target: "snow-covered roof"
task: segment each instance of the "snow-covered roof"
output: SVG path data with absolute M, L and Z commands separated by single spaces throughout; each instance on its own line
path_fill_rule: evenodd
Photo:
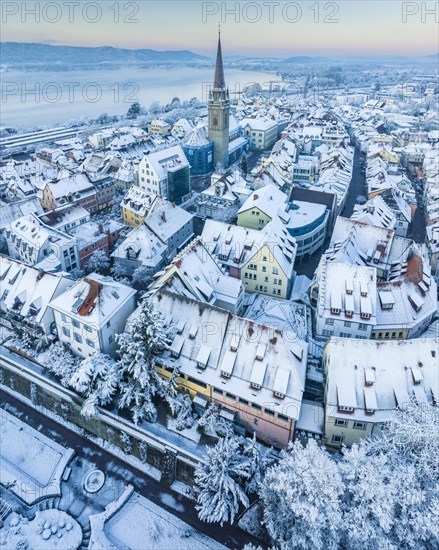
M 356 204 L 354 207 L 354 211 L 350 219 L 357 221 L 380 227 L 394 229 L 396 222 L 396 217 L 379 194 L 362 205 Z
M 372 325 L 376 325 L 376 270 L 372 267 L 344 264 L 336 262 L 327 262 L 323 257 L 316 274 L 319 287 L 319 293 L 317 313 L 320 318 L 329 318 L 338 319 L 346 314 L 349 321 Z
M 172 358 L 169 351 L 163 352 L 160 360 L 171 366 L 177 364 L 182 373 L 248 401 L 281 413 L 296 421 L 299 415 L 304 387 L 298 374 L 298 365 L 302 362 L 306 363 L 306 352 L 300 361 L 289 349 L 280 333 L 263 327 L 257 323 L 231 315 L 227 311 L 207 305 L 200 306 L 200 302 L 173 294 L 163 289 L 150 298 L 165 318 L 182 319 L 190 319 L 192 323 L 186 323 L 182 333 L 184 341 L 179 357 Z M 279 367 L 290 375 L 285 386 L 286 375 L 281 373 L 285 395 L 285 399 L 278 399 L 273 393 Z M 236 347 L 236 357 L 230 378 L 225 378 L 221 372 L 223 363 L 228 366 L 231 361 L 224 357 L 232 347 L 232 342 Z M 200 368 L 197 361 L 200 350 L 208 348 L 210 351 L 206 365 Z M 199 325 L 199 329 L 192 339 L 188 333 L 193 324 Z M 251 381 L 255 376 L 261 389 L 256 389 L 250 385 Z M 264 349 L 263 361 L 255 359 L 261 351 L 261 345 Z M 237 343 L 237 334 L 242 335 Z
M 162 263 L 165 258 L 168 246 L 143 223 L 141 223 L 131 231 L 123 242 L 119 244 L 111 255 L 113 258 L 128 259 L 134 258 L 144 266 L 150 268 L 155 271 Z
M 55 298 L 65 290 L 72 281 L 63 275 L 43 272 L 42 270 L 28 265 L 16 260 L 0 255 L 0 307 L 3 312 L 9 311 L 28 318 L 36 323 L 40 323 L 43 319 L 46 313 L 50 301 Z
M 157 196 L 145 220 L 145 224 L 166 244 L 169 240 L 186 226 L 193 219 L 193 215 L 182 208 L 174 204 L 163 198 Z
M 150 209 L 156 197 L 155 195 L 148 194 L 147 192 L 140 188 L 136 186 L 131 186 L 126 193 L 121 202 L 121 207 L 131 210 L 136 213 L 140 217 L 144 217 L 149 209 Z
M 420 402 L 437 403 L 439 395 L 439 367 L 437 343 L 432 339 L 420 339 L 389 341 L 378 341 L 335 338 L 331 338 L 325 349 L 325 366 L 327 375 L 326 414 L 333 417 L 345 418 L 344 413 L 337 412 L 339 406 L 352 407 L 354 412 L 348 416 L 360 421 L 381 422 L 389 419 L 397 407 L 408 406 L 412 398 Z M 367 371 L 373 369 L 373 377 L 368 379 Z M 366 409 L 373 409 L 373 414 L 367 414 Z
M 40 202 L 36 196 L 8 203 L 0 202 L 0 228 L 6 228 L 14 221 L 23 216 L 30 214 L 40 215 L 44 213 Z
M 163 149 L 149 154 L 141 161 L 149 164 L 154 170 L 160 180 L 166 179 L 168 171 L 174 171 L 179 170 L 189 165 L 188 161 L 180 144 L 172 147 Z
M 48 243 L 55 243 L 60 246 L 67 245 L 74 245 L 75 243 L 74 238 L 67 234 L 44 224 L 38 217 L 33 214 L 29 214 L 18 219 L 9 225 L 10 234 L 15 236 L 15 243 L 19 240 L 23 243 L 27 243 L 28 248 L 34 249 L 43 248 Z
M 244 290 L 243 286 L 241 281 L 227 276 L 199 239 L 193 241 L 174 258 L 171 264 L 158 274 L 154 287 L 162 287 L 165 283 L 169 289 L 178 294 L 196 299 L 202 302 L 226 308 L 235 311 L 238 301 Z
M 50 306 L 53 309 L 66 314 L 89 326 L 93 326 L 95 330 L 98 329 L 110 320 L 120 309 L 127 301 L 133 297 L 136 291 L 130 287 L 121 283 L 114 281 L 112 278 L 103 276 L 96 273 L 92 273 L 82 280 L 76 283 L 69 289 L 58 297 L 51 301 Z

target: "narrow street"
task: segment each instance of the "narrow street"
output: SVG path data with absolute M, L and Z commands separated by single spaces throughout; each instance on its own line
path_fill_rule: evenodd
M 365 155 L 355 148 L 352 178 L 349 188 L 344 208 L 341 215 L 344 217 L 349 217 L 353 214 L 354 207 L 357 203 L 358 196 L 361 196 L 366 198 L 367 194 L 365 175 L 363 171 L 363 167 L 360 161 L 365 159 Z M 328 247 L 330 240 L 330 235 L 326 240 L 321 249 L 317 251 L 309 258 L 300 262 L 300 260 L 296 262 L 295 269 L 298 275 L 305 275 L 309 278 L 312 279 L 321 257 L 323 253 Z
M 75 452 L 76 456 L 83 457 L 96 463 L 97 467 L 105 472 L 112 463 L 112 471 L 117 470 L 120 474 L 121 479 L 134 486 L 134 490 L 154 503 L 187 523 L 199 531 L 216 540 L 225 546 L 232 549 L 239 549 L 249 542 L 259 546 L 260 542 L 237 527 L 226 524 L 220 528 L 215 524 L 209 524 L 200 521 L 192 501 L 172 491 L 134 467 L 109 453 L 85 437 L 71 430 L 27 405 L 7 392 L 0 390 L 1 407 L 18 417 L 32 427 L 63 446 L 72 448 Z M 174 498 L 180 502 L 178 507 L 166 506 L 165 501 L 172 502 Z M 166 499 L 163 495 L 168 495 L 171 499 Z
M 354 206 L 358 203 L 357 198 L 360 196 L 366 199 L 367 197 L 366 179 L 361 162 L 365 160 L 365 154 L 361 152 L 358 148 L 355 148 L 352 178 L 349 188 L 346 202 L 341 215 L 349 219 L 354 210 Z

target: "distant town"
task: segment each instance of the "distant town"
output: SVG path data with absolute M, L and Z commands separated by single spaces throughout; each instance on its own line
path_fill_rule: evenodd
M 272 82 L 230 89 L 225 60 L 226 43 L 219 32 L 211 84 L 205 98 L 158 100 L 148 106 L 134 100 L 123 115 L 106 113 L 91 119 L 49 127 L 1 127 L 0 198 L 1 451 L 0 548 L 45 549 L 300 549 L 352 548 L 429 549 L 439 546 L 437 491 L 439 476 L 438 412 L 439 388 L 439 89 L 437 72 L 408 65 L 325 64 L 316 72 L 305 58 L 277 68 Z M 256 62 L 251 69 L 267 71 L 268 64 Z

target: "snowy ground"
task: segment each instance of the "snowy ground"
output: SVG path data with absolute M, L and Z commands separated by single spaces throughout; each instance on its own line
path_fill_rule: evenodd
M 14 513 L 6 519 L 4 528 L 0 532 L 0 547 L 9 550 L 15 549 L 44 550 L 76 550 L 81 545 L 82 539 L 82 530 L 79 524 L 66 513 L 55 509 L 38 511 L 34 519 L 30 521 Z
M 108 543 L 105 549 L 116 548 L 120 550 L 143 550 L 147 548 L 157 550 L 168 550 L 172 549 L 179 550 L 225 550 L 225 547 L 212 539 L 202 534 L 182 521 L 138 494 L 134 493 L 124 505 L 104 525 L 104 533 Z M 178 502 L 168 502 L 169 496 L 166 496 L 166 505 L 179 506 Z M 102 544 L 103 540 L 101 537 L 101 546 L 93 544 L 93 548 L 105 550 Z M 90 542 L 93 543 L 93 536 Z
M 0 482 L 9 486 L 11 491 L 28 504 L 43 496 L 60 495 L 61 491 L 60 483 L 62 475 L 67 464 L 73 455 L 73 450 L 65 448 L 46 437 L 9 413 L 2 409 L 2 420 L 0 428 L 1 440 L 0 453 L 1 459 Z

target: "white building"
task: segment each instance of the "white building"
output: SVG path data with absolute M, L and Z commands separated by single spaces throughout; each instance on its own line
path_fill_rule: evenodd
M 439 393 L 439 367 L 437 342 L 433 339 L 421 339 L 379 342 L 331 338 L 326 346 L 323 361 L 327 379 L 325 395 L 325 432 L 327 445 L 338 448 L 344 445 L 350 446 L 364 437 L 376 436 L 381 433 L 382 424 L 390 419 L 397 408 L 409 407 L 412 399 L 420 404 L 427 403 L 436 404 Z
M 98 351 L 113 356 L 116 350 L 116 335 L 123 332 L 127 318 L 135 310 L 135 290 L 112 279 L 94 273 L 75 284 L 62 294 L 50 302 L 49 307 L 53 310 L 58 337 L 60 341 L 69 346 L 74 354 L 85 358 Z
M 320 338 L 327 338 L 331 336 L 338 336 L 348 338 L 369 339 L 376 322 L 376 270 L 370 267 L 329 262 L 323 257 L 316 272 L 316 283 L 318 290 L 316 313 L 316 336 Z
M 278 122 L 268 117 L 258 117 L 256 118 L 243 118 L 240 122 L 243 131 L 243 135 L 250 139 L 255 149 L 266 149 L 274 144 L 278 136 Z
M 190 166 L 181 146 L 178 145 L 149 154 L 143 157 L 139 164 L 139 187 L 149 194 L 162 196 L 178 204 L 185 200 L 190 191 Z
M 52 271 L 71 271 L 72 269 L 79 268 L 79 257 L 75 238 L 49 226 L 44 224 L 34 213 L 20 218 L 12 223 L 5 232 L 8 245 L 9 254 L 29 264 L 34 265 L 44 262 L 45 269 Z
M 48 337 L 54 330 L 54 317 L 53 312 L 49 307 L 49 302 L 61 294 L 72 284 L 71 280 L 60 274 L 46 273 L 41 270 L 25 264 L 19 261 L 0 255 L 0 309 L 2 318 L 7 320 L 6 327 L 10 322 L 12 327 L 31 328 L 38 327 Z

